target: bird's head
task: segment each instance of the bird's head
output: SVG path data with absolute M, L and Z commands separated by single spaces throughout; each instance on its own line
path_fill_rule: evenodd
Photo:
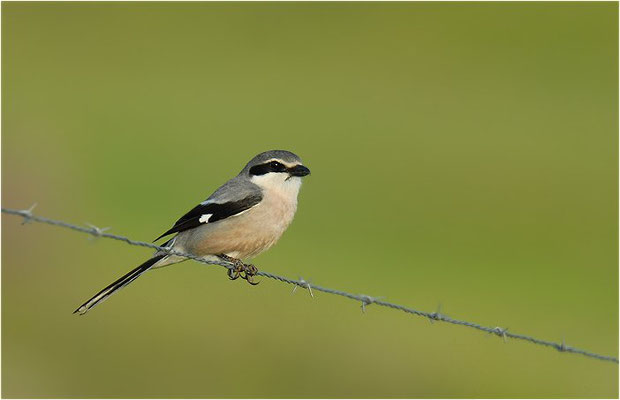
M 295 154 L 291 152 L 283 150 L 271 150 L 259 154 L 250 161 L 240 173 L 247 174 L 252 182 L 264 189 L 288 189 L 298 191 L 301 184 L 301 178 L 310 174 L 310 170 L 302 164 L 301 159 Z

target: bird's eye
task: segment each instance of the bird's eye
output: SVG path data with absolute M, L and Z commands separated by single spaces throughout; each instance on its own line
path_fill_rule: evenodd
M 275 171 L 283 171 L 285 168 L 282 164 L 276 161 L 272 161 L 270 164 L 271 168 Z

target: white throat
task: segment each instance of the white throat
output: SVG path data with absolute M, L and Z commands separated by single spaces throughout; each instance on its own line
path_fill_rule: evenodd
M 282 198 L 284 201 L 296 204 L 297 202 L 297 198 L 302 182 L 301 177 L 291 176 L 284 173 L 268 173 L 263 175 L 253 176 L 250 181 L 263 189 L 264 194 L 269 196 L 273 195 Z

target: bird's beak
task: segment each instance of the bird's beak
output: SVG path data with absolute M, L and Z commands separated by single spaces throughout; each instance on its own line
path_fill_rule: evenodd
M 306 167 L 300 164 L 288 169 L 289 174 L 292 176 L 302 177 L 310 174 L 310 170 Z

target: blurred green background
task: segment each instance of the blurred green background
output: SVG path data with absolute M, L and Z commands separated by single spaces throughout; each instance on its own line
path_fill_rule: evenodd
M 255 154 L 275 147 L 298 153 L 313 172 L 302 188 L 297 218 L 277 246 L 254 260 L 264 270 L 415 307 L 473 321 L 618 356 L 618 4 L 614 3 L 13 3 L 2 3 L 2 206 L 23 209 L 38 201 L 37 214 L 81 224 L 91 223 L 139 240 L 151 240 L 240 169 Z M 358 303 L 316 292 L 314 301 L 305 291 L 264 279 L 258 287 L 227 279 L 223 270 L 190 262 L 151 272 L 82 318 L 70 314 L 79 304 L 150 255 L 147 250 L 39 224 L 20 225 L 18 217 L 2 216 L 2 397 L 618 397 L 618 366 L 469 330 L 371 306 L 362 314 Z

